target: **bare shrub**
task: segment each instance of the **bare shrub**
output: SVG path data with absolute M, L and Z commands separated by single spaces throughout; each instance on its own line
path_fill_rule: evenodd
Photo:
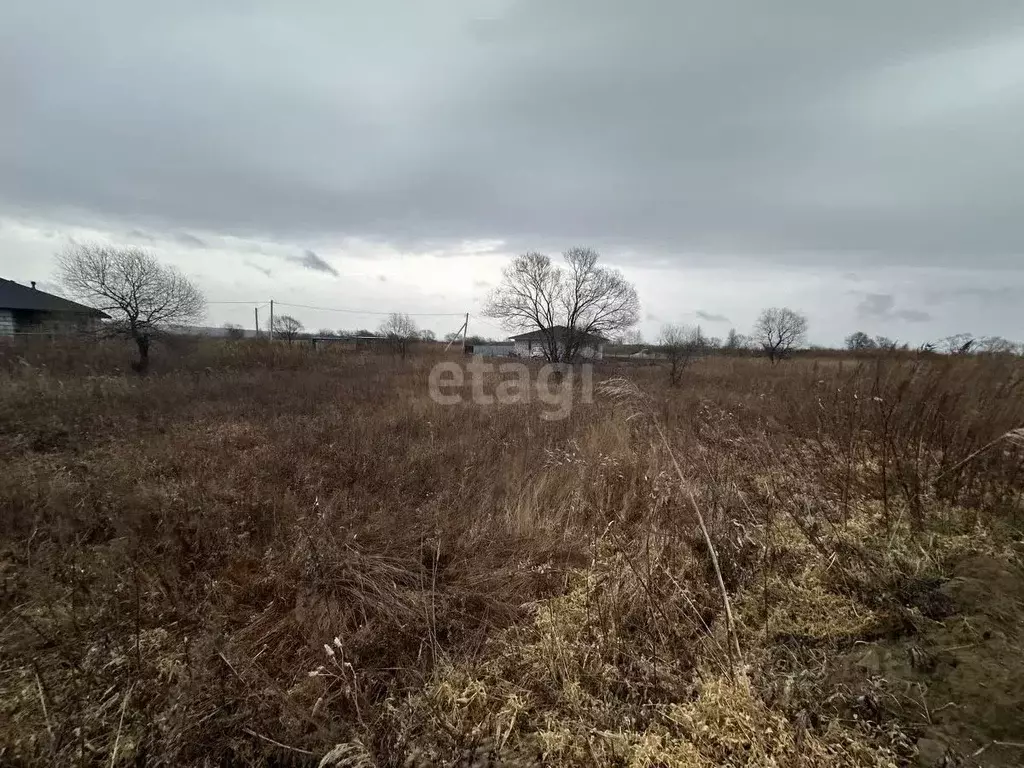
M 662 327 L 659 338 L 659 343 L 669 362 L 669 379 L 672 386 L 678 385 L 686 368 L 706 353 L 707 344 L 699 326 L 693 327 L 675 324 L 668 324 Z

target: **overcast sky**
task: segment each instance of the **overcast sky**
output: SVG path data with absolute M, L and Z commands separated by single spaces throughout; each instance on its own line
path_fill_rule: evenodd
M 0 6 L 0 277 L 51 284 L 54 253 L 72 239 L 143 245 L 196 278 L 211 301 L 266 302 L 360 310 L 450 314 L 417 318 L 439 333 L 458 327 L 460 313 L 477 311 L 511 255 L 528 249 L 557 253 L 576 243 L 593 246 L 637 284 L 644 310 L 643 333 L 653 339 L 663 321 L 701 323 L 713 334 L 749 329 L 760 307 L 786 304 L 809 314 L 812 341 L 831 344 L 858 328 L 916 343 L 961 331 L 1024 339 L 1024 137 L 1024 3 L 992 0 L 706 2 L 594 0 L 525 0 L 265 2 L 35 1 Z M 311 328 L 374 327 L 379 317 L 292 307 L 287 309 Z M 252 322 L 252 304 L 210 304 L 209 323 Z M 473 320 L 470 331 L 501 336 L 498 328 Z

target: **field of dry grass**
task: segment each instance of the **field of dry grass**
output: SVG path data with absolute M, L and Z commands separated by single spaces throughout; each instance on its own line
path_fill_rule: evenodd
M 427 396 L 431 356 L 400 358 L 244 342 L 182 342 L 154 352 L 153 373 L 145 379 L 124 373 L 127 350 L 114 346 L 64 348 L 47 343 L 0 349 L 0 763 L 14 765 L 641 766 L 893 766 L 957 756 L 969 765 L 1018 765 L 1024 757 L 1022 506 L 1024 446 L 1005 434 L 1024 426 L 1024 367 L 1017 357 L 802 359 L 771 366 L 761 359 L 700 360 L 672 390 L 661 367 L 601 366 L 594 403 L 575 402 L 568 419 L 543 421 L 539 404 L 441 406 Z M 698 509 L 706 521 L 736 626 L 730 638 L 710 553 L 695 517 Z M 600 383 L 625 378 L 642 394 L 620 397 Z

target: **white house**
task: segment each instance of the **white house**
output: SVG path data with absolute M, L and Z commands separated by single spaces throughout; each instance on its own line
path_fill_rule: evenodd
M 522 357 L 545 357 L 548 346 L 549 334 L 553 334 L 560 356 L 564 353 L 567 330 L 564 326 L 555 326 L 549 329 L 538 330 L 510 337 L 514 345 L 515 356 Z M 604 349 L 607 339 L 600 336 L 589 334 L 583 334 L 583 341 L 578 350 L 578 357 L 585 359 L 603 360 Z

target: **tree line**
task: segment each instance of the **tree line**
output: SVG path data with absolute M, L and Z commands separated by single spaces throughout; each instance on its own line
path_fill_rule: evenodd
M 390 313 L 374 331 L 363 328 L 352 331 L 340 330 L 336 332 L 330 329 L 322 328 L 314 334 L 305 332 L 305 328 L 301 321 L 290 315 L 276 315 L 272 321 L 268 321 L 268 328 L 274 337 L 291 343 L 297 339 L 312 338 L 357 338 L 380 339 L 396 352 L 404 356 L 415 342 L 436 342 L 436 335 L 431 329 L 421 329 L 408 313 Z
M 644 340 L 634 328 L 639 320 L 640 302 L 635 288 L 619 271 L 599 264 L 599 254 L 591 248 L 575 247 L 563 252 L 561 265 L 545 254 L 531 252 L 515 257 L 504 270 L 502 279 L 487 299 L 484 314 L 500 321 L 509 331 L 538 331 L 545 357 L 552 362 L 571 362 L 596 339 L 611 339 L 641 347 Z M 111 316 L 102 332 L 131 339 L 137 347 L 138 359 L 132 366 L 142 373 L 147 369 L 153 340 L 169 328 L 198 323 L 205 314 L 206 301 L 201 290 L 185 276 L 141 249 L 75 243 L 57 257 L 58 278 L 68 293 Z M 807 344 L 808 319 L 804 314 L 785 306 L 763 309 L 748 336 L 731 329 L 725 339 L 706 336 L 700 327 L 669 323 L 662 327 L 655 349 L 669 361 L 673 384 L 690 363 L 711 351 L 758 352 L 775 364 Z M 360 329 L 350 332 L 319 329 L 318 336 L 379 337 L 404 356 L 413 341 L 435 341 L 433 331 L 419 328 L 408 313 L 389 314 L 375 331 Z M 997 336 L 977 338 L 969 334 L 957 334 L 918 348 L 918 352 L 941 352 L 954 355 L 981 354 L 1024 354 L 1024 346 Z M 909 350 L 909 345 L 858 330 L 845 337 L 845 349 L 852 352 Z M 308 335 L 302 322 L 289 314 L 275 316 L 269 329 L 274 336 L 290 342 Z M 239 326 L 225 326 L 229 337 L 244 335 Z M 479 344 L 489 340 L 476 336 L 466 340 Z M 445 341 L 455 341 L 458 333 L 445 336 Z

